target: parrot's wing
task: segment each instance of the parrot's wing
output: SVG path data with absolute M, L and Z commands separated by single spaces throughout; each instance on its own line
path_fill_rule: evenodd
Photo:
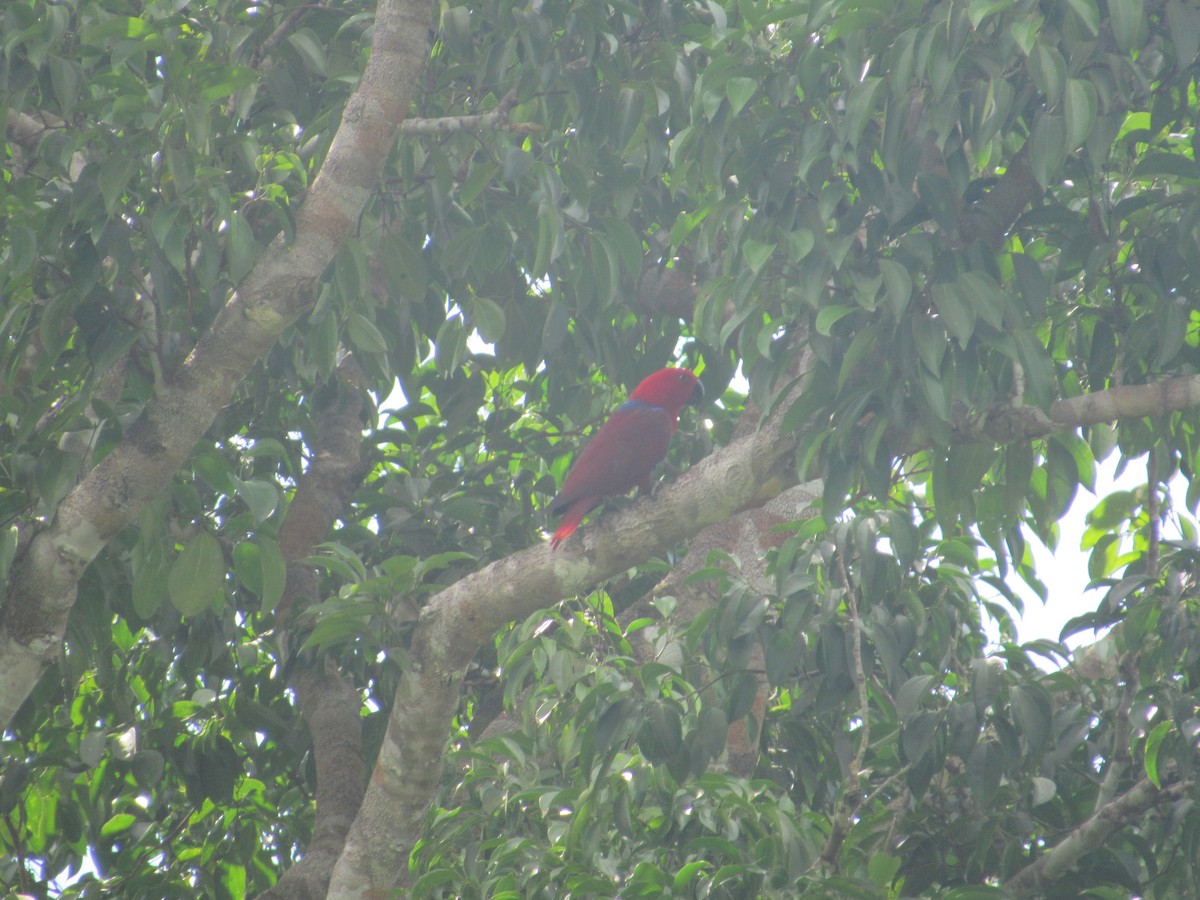
M 674 430 L 675 420 L 665 409 L 635 402 L 625 404 L 616 411 L 586 446 L 570 471 L 559 494 L 551 503 L 551 512 L 558 513 L 577 500 L 623 494 L 647 482 L 654 468 L 665 456 Z

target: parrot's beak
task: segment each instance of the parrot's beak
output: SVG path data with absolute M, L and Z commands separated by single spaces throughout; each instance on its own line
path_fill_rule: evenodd
M 690 405 L 698 406 L 704 401 L 705 393 L 702 383 L 697 381 L 688 402 Z

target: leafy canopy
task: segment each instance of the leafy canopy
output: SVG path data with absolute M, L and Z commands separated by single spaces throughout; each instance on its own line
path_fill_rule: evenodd
M 682 356 L 720 401 L 684 419 L 667 467 L 675 472 L 731 443 L 736 425 L 776 414 L 797 441 L 792 478 L 819 478 L 820 515 L 764 529 L 765 562 L 716 552 L 633 617 L 623 616 L 667 571 L 663 560 L 636 566 L 588 596 L 515 624 L 479 654 L 425 833 L 411 857 L 414 896 L 743 896 L 996 896 L 1045 870 L 1045 896 L 1182 896 L 1198 881 L 1196 532 L 1184 516 L 1182 542 L 1160 541 L 1164 480 L 1182 472 L 1193 512 L 1200 497 L 1195 406 L 1137 407 L 1031 434 L 1018 411 L 1195 373 L 1200 356 L 1196 67 L 1200 13 L 1181 0 L 901 2 L 492 3 L 434 7 L 434 42 L 414 109 L 380 181 L 317 287 L 312 308 L 251 371 L 172 482 L 83 572 L 63 651 L 4 735 L 0 881 L 38 896 L 91 860 L 70 894 L 241 896 L 271 887 L 312 840 L 314 767 L 291 679 L 329 658 L 358 689 L 368 754 L 378 746 L 420 604 L 441 585 L 536 542 L 578 439 L 645 374 Z M 20 0 L 0 10 L 0 92 L 8 115 L 1 203 L 0 568 L 9 572 L 25 529 L 49 520 L 70 488 L 117 445 L 259 259 L 296 235 L 298 207 L 322 164 L 373 40 L 373 4 Z M 1089 521 L 1089 580 L 1103 599 L 1076 629 L 1118 624 L 1110 653 L 1045 674 L 1038 664 L 1067 658 L 1056 642 L 1016 642 L 1012 577 L 1041 588 L 1027 540 L 1053 541 L 1063 512 L 1111 453 L 1152 460 L 1147 487 L 1103 499 Z M 399 386 L 403 400 L 384 413 L 360 412 L 368 452 L 361 482 L 307 561 L 319 570 L 318 604 L 281 617 L 288 561 L 279 538 L 288 505 L 314 465 L 319 421 L 367 392 L 378 401 Z M 1034 868 L 1074 833 L 1086 846 L 1067 871 Z M 756 753 L 748 772 L 728 764 L 727 744 L 740 727 Z M 679 617 L 675 594 L 711 597 L 701 614 Z M 502 702 L 511 732 L 477 739 Z M 1084 828 L 1104 809 L 1117 823 L 1109 834 Z M 349 383 L 338 372 L 347 351 L 360 369 Z M 727 388 L 740 366 L 750 397 Z

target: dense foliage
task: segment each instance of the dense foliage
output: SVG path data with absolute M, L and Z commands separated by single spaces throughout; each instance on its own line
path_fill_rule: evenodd
M 688 548 L 630 566 L 585 597 L 534 597 L 545 610 L 499 633 L 468 672 L 448 755 L 407 874 L 414 896 L 1055 896 L 1184 897 L 1199 880 L 1200 631 L 1195 530 L 1161 485 L 1182 474 L 1192 512 L 1200 501 L 1197 370 L 1200 366 L 1199 11 L 1181 0 L 616 2 L 434 4 L 428 64 L 403 133 L 300 317 L 250 370 L 177 474 L 83 570 L 61 653 L 4 731 L 0 883 L 34 896 L 245 896 L 271 888 L 313 840 L 317 764 L 294 684 L 302 672 L 337 670 L 357 691 L 367 760 L 378 750 L 422 606 L 445 585 L 541 541 L 551 498 L 584 434 L 648 372 L 675 361 L 695 367 L 714 403 L 684 416 L 666 467 L 670 479 L 773 416 L 794 439 L 790 480 L 816 479 L 816 513 L 771 511 L 749 556 L 741 544 L 692 553 L 686 577 L 660 585 Z M 0 97 L 7 113 L 0 218 L 0 571 L 10 577 L 33 532 L 52 524 L 67 492 L 134 434 L 133 426 L 261 259 L 287 243 L 372 48 L 374 3 L 16 0 L 0 9 Z M 1110 455 L 1149 460 L 1146 486 L 1100 500 L 1085 535 L 1099 608 L 1071 630 L 1117 626 L 1097 651 L 1073 658 L 1059 642 L 1019 643 L 1012 621 L 1018 577 L 1046 595 L 1027 543 L 1056 541 L 1056 523 Z M 296 554 L 280 532 L 337 413 L 349 410 L 364 445 L 330 529 Z M 312 596 L 290 594 L 304 564 L 320 573 Z M 735 732 L 754 749 L 749 766 L 728 759 Z M 1106 412 L 1079 412 L 1090 395 L 1118 398 Z M 1185 539 L 1162 541 L 1159 523 L 1174 515 Z M 1171 384 L 1163 402 L 1120 392 Z M 681 600 L 701 594 L 711 601 L 681 617 Z

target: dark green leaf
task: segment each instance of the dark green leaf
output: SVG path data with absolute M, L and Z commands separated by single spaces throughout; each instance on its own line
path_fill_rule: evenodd
M 223 555 L 217 539 L 209 533 L 201 531 L 196 533 L 186 542 L 182 551 L 171 566 L 167 582 L 167 593 L 173 605 L 185 616 L 194 616 L 208 609 L 218 610 L 224 603 L 224 581 L 225 569 Z

